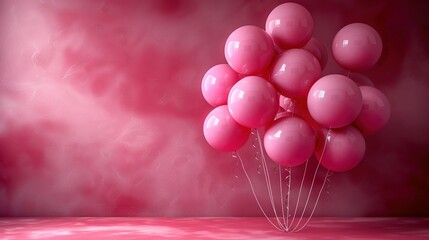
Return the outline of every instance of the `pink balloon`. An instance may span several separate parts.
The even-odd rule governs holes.
[[[360,163],[364,156],[366,147],[365,145],[365,141],[362,135],[357,129],[352,126],[348,126],[340,129],[331,129],[328,136],[328,131],[326,128],[318,138],[315,154],[321,165],[330,170],[336,172],[344,172],[352,169]],[[325,144],[327,142],[323,156],[322,154]]]
[[[230,114],[226,105],[222,105],[212,110],[207,116],[205,120],[203,130],[205,138],[209,144],[215,149],[219,151],[229,152],[236,150],[241,147],[245,144],[248,138],[250,133],[250,129],[240,125],[232,118]]]
[[[328,57],[328,53],[326,47],[317,39],[313,37],[310,40],[303,48],[313,54],[318,60],[320,64],[322,70],[324,69],[327,63]]]
[[[209,69],[206,73],[203,78],[201,87],[203,96],[205,99],[211,106],[216,107],[222,105],[226,105],[228,97],[229,92],[232,87],[239,79],[238,73],[233,70],[228,64],[219,64]]]
[[[236,72],[246,75],[258,74],[268,67],[272,60],[274,52],[274,47],[272,41],[267,33],[261,28],[254,26],[244,26],[233,31],[226,41],[224,54],[228,63]]]
[[[305,121],[298,117],[293,117],[289,116],[277,120],[267,130],[264,137],[264,145],[267,155],[275,162],[282,166],[289,167],[300,165],[310,158],[315,149],[316,139],[314,132]]]
[[[271,75],[271,80],[282,95],[289,97],[302,97],[306,96],[313,83],[321,76],[321,68],[319,62],[312,54],[305,50],[301,49],[291,49],[286,51],[277,58],[274,64]]]
[[[369,78],[362,74],[358,73],[350,73],[349,76],[349,78],[356,82],[358,86],[369,86],[374,87],[374,84]]]
[[[274,87],[263,78],[255,76],[250,76],[242,79],[234,85],[229,94],[228,101],[228,108],[233,118],[241,125],[251,128],[258,128],[272,121],[277,113],[279,105],[279,97]]]
[[[284,49],[295,48],[299,48],[304,46],[310,39],[313,32],[313,19],[310,13],[306,8],[299,4],[290,2],[289,3],[285,3],[278,6],[274,9],[272,11],[269,15],[266,22],[265,28],[268,33],[274,41],[276,45]]]
[[[351,124],[358,116],[362,107],[362,95],[358,86],[352,80],[345,76],[337,74],[333,74],[322,77],[310,89],[307,99],[308,110],[312,117],[319,123],[328,128],[339,128]]]
[[[361,23],[353,23],[342,28],[335,36],[332,45],[332,50],[333,56],[337,63],[346,69],[353,70],[364,70],[373,66],[380,58],[382,51],[382,41],[378,33],[371,26]]]
[[[362,110],[354,123],[356,127],[360,130],[362,134],[367,135],[371,135],[377,132],[386,125],[390,117],[391,111],[389,102],[386,96],[382,92],[377,89],[373,87],[367,86],[361,86],[360,89],[362,94],[363,100],[363,105]]]

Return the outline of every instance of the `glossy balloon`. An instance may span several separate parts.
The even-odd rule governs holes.
[[[315,81],[320,78],[321,72],[321,68],[319,62],[312,54],[305,50],[301,49],[290,49],[281,54],[274,63],[271,75],[271,80],[282,95],[293,98],[306,96],[309,90]]]
[[[277,92],[273,86],[263,78],[255,76],[250,76],[242,79],[233,86],[228,97],[228,108],[233,118],[242,125],[251,128],[258,128],[272,121],[277,113],[279,105],[279,97]]]
[[[342,28],[335,36],[332,45],[332,50],[333,56],[337,63],[346,69],[353,70],[364,70],[369,68],[375,64],[380,58],[382,51],[382,41],[378,33],[369,25],[361,23],[352,23]]]
[[[362,107],[362,95],[360,90],[356,83],[346,76],[336,74],[332,74],[323,77],[316,82],[311,88],[308,95],[307,102],[309,112],[316,121],[326,127],[331,128],[339,128],[351,124],[358,116]]]
[[[317,39],[313,37],[309,40],[309,42],[302,48],[308,51],[315,56],[318,60],[322,70],[324,69],[327,63],[328,57],[328,53],[326,47]]]
[[[377,132],[386,125],[390,117],[391,111],[389,102],[386,96],[382,92],[377,89],[373,87],[367,86],[361,86],[360,89],[362,94],[363,100],[363,105],[362,110],[354,123],[361,133],[365,135],[371,135]]]
[[[212,110],[207,116],[205,120],[203,130],[205,138],[209,144],[215,149],[219,151],[223,151],[228,152],[236,150],[241,147],[245,144],[248,138],[250,133],[250,129],[240,125],[232,118],[230,114],[226,105],[222,105]]]
[[[232,69],[228,64],[219,64],[209,69],[206,73],[203,78],[201,87],[203,96],[208,103],[214,107],[227,104],[228,95],[230,90],[235,83],[239,80],[239,74]]]
[[[324,167],[335,172],[344,172],[352,169],[360,163],[364,156],[366,147],[365,145],[365,141],[362,135],[353,125],[338,129],[324,130],[320,136],[318,136],[315,154],[317,158]],[[323,150],[326,143],[325,150],[322,157]]]
[[[264,145],[267,155],[275,162],[284,167],[291,167],[299,165],[308,160],[313,153],[315,149],[316,138],[314,133],[310,126],[305,121],[298,117],[289,116],[276,120],[267,130],[264,136]]]
[[[280,5],[274,9],[272,11],[269,15],[266,22],[265,28],[267,32],[272,38],[276,45],[284,49],[297,48],[303,47],[311,38],[313,31],[313,18],[308,10],[300,4],[289,2]]]
[[[236,72],[247,75],[257,74],[261,72],[271,63],[274,52],[274,47],[272,41],[267,33],[261,28],[254,26],[244,26],[237,29],[231,33],[226,42],[224,51],[227,62]]]

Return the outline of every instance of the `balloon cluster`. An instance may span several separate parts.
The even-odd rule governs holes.
[[[206,140],[215,149],[221,151],[234,151],[242,147],[246,142],[252,129],[264,129],[263,146],[270,159],[283,167],[292,167],[302,164],[314,154],[321,164],[330,171],[341,172],[354,168],[362,160],[365,150],[365,141],[363,135],[370,135],[375,133],[385,125],[390,115],[390,105],[384,94],[372,86],[364,86],[359,78],[366,78],[356,72],[371,68],[379,59],[382,52],[382,42],[378,33],[371,26],[361,23],[353,23],[344,27],[336,33],[332,43],[332,54],[336,62],[348,71],[348,75],[334,74],[322,76],[322,71],[326,65],[328,53],[321,42],[312,36],[314,23],[311,15],[307,9],[297,3],[285,3],[275,8],[269,15],[266,21],[265,30],[255,26],[244,26],[237,29],[230,34],[226,42],[224,51],[227,64],[216,65],[208,70],[202,81],[202,93],[207,102],[215,108],[206,116],[203,129]]]

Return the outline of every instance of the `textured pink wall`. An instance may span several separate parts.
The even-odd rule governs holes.
[[[239,216],[260,214],[241,170],[230,154],[216,152],[209,147],[202,134],[202,122],[211,108],[203,99],[200,92],[201,79],[207,69],[216,64],[225,62],[222,49],[229,33],[239,26],[251,24],[263,27],[270,11],[283,1],[114,1],[54,0],[26,1],[0,0],[0,215],[5,216],[82,216]],[[323,195],[318,214],[332,216],[348,215],[359,216],[385,215],[390,216],[429,216],[429,150],[428,125],[429,77],[427,2],[423,1],[332,1],[297,1],[309,9],[315,20],[315,35],[329,47],[336,31],[350,22],[362,22],[372,25],[380,34],[384,42],[383,54],[379,63],[366,74],[391,100],[392,114],[390,122],[380,133],[367,139],[367,152],[364,161],[352,171],[330,176],[329,193]],[[339,73],[339,69],[331,58],[324,73]],[[254,166],[250,171],[253,177],[260,179]],[[251,147],[247,146],[244,152],[251,156]],[[258,181],[255,187],[262,189],[263,181]]]

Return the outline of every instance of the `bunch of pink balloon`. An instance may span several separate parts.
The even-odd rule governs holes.
[[[321,42],[312,36],[313,30],[313,18],[306,8],[296,3],[285,3],[275,8],[268,16],[265,26],[265,30],[255,26],[243,26],[232,32],[226,42],[224,51],[227,64],[216,65],[207,71],[202,81],[202,93],[207,102],[214,107],[205,120],[203,129],[206,140],[216,150],[234,152],[234,156],[240,159],[256,200],[263,213],[272,224],[280,230],[295,232],[301,230],[308,222],[301,227],[300,223],[306,209],[319,165],[324,166],[328,172],[342,172],[350,170],[360,164],[365,152],[365,141],[363,135],[371,135],[380,130],[387,122],[390,116],[390,105],[385,95],[374,87],[370,80],[358,72],[369,68],[376,64],[382,54],[382,42],[378,33],[371,27],[362,23],[349,24],[337,32],[332,43],[332,54],[335,60],[340,66],[348,71],[348,75],[334,74],[322,76],[322,71],[326,65],[328,56],[327,50]],[[237,152],[247,141],[252,130],[256,131],[263,160],[267,156],[291,175],[291,168],[306,163],[314,155],[319,160],[300,220],[293,225],[301,194],[302,181],[294,215],[292,221],[283,223],[277,218],[278,226],[271,222],[260,205],[242,161]],[[318,196],[318,200],[328,175],[326,176]],[[289,219],[289,211],[286,216],[283,210],[283,219]],[[267,187],[271,190],[267,177]],[[288,194],[291,188],[289,179]],[[280,185],[280,194],[283,198],[282,190]],[[289,210],[289,200],[286,208]],[[272,201],[274,213],[276,211]]]
[[[382,48],[381,38],[373,28],[363,23],[355,23],[345,26],[335,35],[332,45],[332,54],[338,64],[350,72],[348,76],[337,74],[322,76],[321,73],[327,62],[327,51],[321,42],[312,37],[313,27],[313,18],[306,8],[296,3],[285,3],[275,8],[269,15],[266,22],[265,30],[255,26],[243,26],[232,32],[226,42],[224,51],[227,64],[216,65],[207,71],[202,81],[202,93],[207,102],[215,108],[207,117],[204,124],[204,135],[208,143],[214,148],[220,151],[235,151],[245,144],[249,136],[251,128],[266,128],[264,140],[265,151],[272,160],[285,167],[296,166],[305,162],[314,153],[320,159],[321,151],[328,133],[329,139],[321,164],[329,170],[340,172],[349,170],[356,166],[364,156],[365,146],[363,135],[373,134],[382,128],[390,117],[390,105],[384,94],[372,86],[360,86],[352,78],[360,75],[351,72],[365,70],[373,66],[381,56]]]

